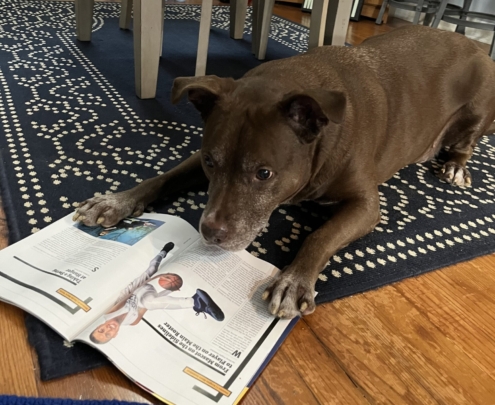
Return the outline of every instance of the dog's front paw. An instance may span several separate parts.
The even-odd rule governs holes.
[[[144,208],[144,204],[139,202],[125,191],[120,193],[94,197],[84,201],[79,206],[73,218],[74,221],[79,221],[88,226],[93,226],[100,225],[106,227],[114,226],[123,219],[130,216],[137,216],[142,215]]]
[[[265,291],[262,296],[262,300],[269,300],[268,308],[271,313],[281,318],[291,319],[298,316],[311,314],[315,309],[315,303],[314,298],[315,292],[314,287],[315,283],[296,270],[292,270],[290,267],[277,277]]]
[[[472,180],[471,174],[465,167],[454,162],[446,162],[443,166],[438,176],[441,179],[453,185],[456,185],[462,187],[467,187],[471,186]]]

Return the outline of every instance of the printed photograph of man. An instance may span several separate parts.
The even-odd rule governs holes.
[[[174,247],[173,243],[169,242],[162,249],[157,256],[153,258],[147,270],[132,282],[122,291],[116,304],[107,314],[103,316],[104,320],[90,335],[90,340],[97,344],[104,344],[115,338],[123,326],[133,326],[138,324],[148,310],[193,310],[198,316],[203,313],[205,320],[209,317],[220,322],[225,318],[223,312],[207,292],[199,288],[192,297],[182,297],[170,296],[174,291],[179,291],[183,284],[183,280],[178,274],[167,273],[154,276],[158,269],[161,262]],[[159,292],[150,282],[156,278],[161,289]]]

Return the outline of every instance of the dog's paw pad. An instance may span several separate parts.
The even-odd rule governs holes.
[[[463,187],[470,187],[472,182],[472,178],[470,173],[465,167],[458,164],[454,162],[448,162],[443,165],[441,170],[438,175],[439,178],[453,185]]]

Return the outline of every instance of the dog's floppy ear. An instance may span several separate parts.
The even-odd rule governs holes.
[[[192,77],[180,77],[175,79],[173,85],[171,95],[171,100],[173,104],[179,102],[185,92],[187,91],[189,100],[201,114],[205,121],[221,95],[233,89],[234,85],[234,79],[230,78],[221,78],[217,76],[211,75],[210,76]]]
[[[303,143],[310,143],[315,140],[323,127],[327,125],[330,121],[336,124],[342,123],[344,119],[347,104],[345,95],[341,92],[315,89],[302,92],[293,92],[286,95],[280,104],[279,107],[286,118],[289,124]]]

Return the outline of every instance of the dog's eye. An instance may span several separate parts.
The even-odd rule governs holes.
[[[272,175],[274,173],[267,169],[261,169],[257,171],[256,178],[259,180],[266,180],[270,178]]]
[[[211,167],[215,166],[214,165],[212,160],[210,156],[206,155],[204,157],[204,161],[206,165],[206,166]]]

